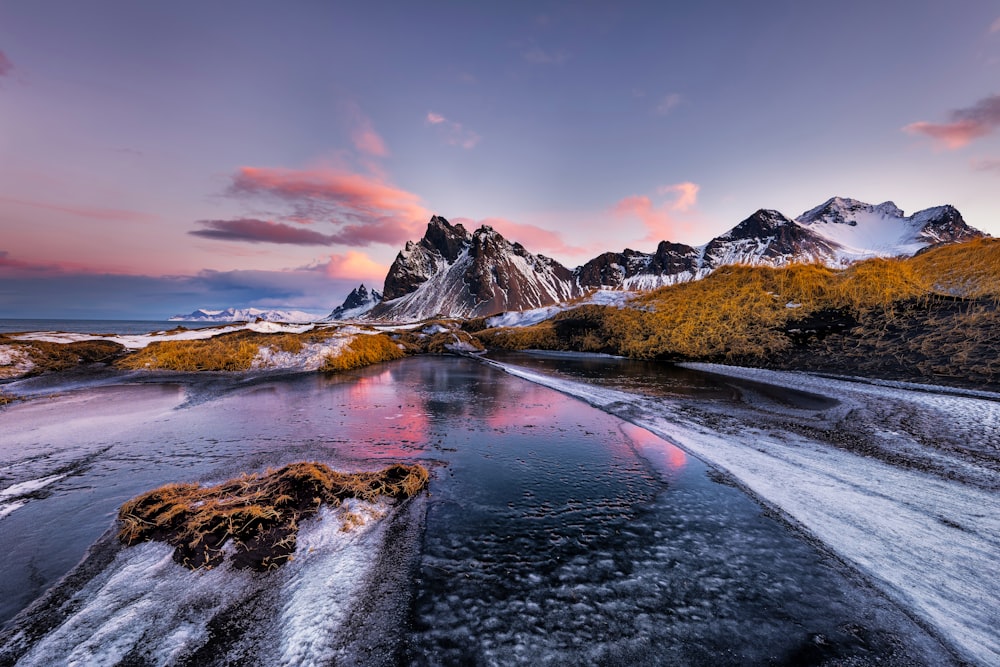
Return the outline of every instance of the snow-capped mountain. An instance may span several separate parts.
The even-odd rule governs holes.
[[[425,235],[418,243],[408,242],[393,263],[385,280],[384,301],[371,310],[368,316],[376,319],[419,320],[440,314],[469,317],[494,314],[498,312],[535,308],[568,300],[582,294],[572,272],[550,258],[530,253],[518,243],[511,243],[489,226],[483,226],[471,234],[460,224],[452,225],[443,217],[434,216],[429,223]]]
[[[835,197],[796,218],[796,223],[832,243],[836,249],[836,262],[842,264],[873,256],[894,256],[911,255],[929,246],[978,238],[984,235],[967,225],[958,211],[950,205],[929,208],[907,216],[891,201],[873,205],[851,199]]]
[[[317,316],[306,312],[294,310],[263,309],[253,308],[235,308],[231,307],[221,310],[198,309],[189,314],[170,317],[168,321],[213,322],[253,322],[259,319],[274,322],[303,323],[317,321]]]
[[[373,289],[370,291],[362,284],[350,293],[343,303],[332,311],[323,321],[334,321],[355,319],[365,314],[381,301],[383,296],[381,292]]]
[[[952,206],[933,207],[908,216],[891,202],[873,205],[850,199],[836,197],[792,220],[776,210],[760,209],[727,232],[698,247],[662,241],[653,254],[631,250],[604,253],[571,271],[548,257],[532,254],[518,243],[511,243],[487,225],[470,234],[461,224],[452,225],[442,217],[433,216],[421,241],[408,243],[396,257],[385,280],[384,299],[365,316],[373,319],[418,320],[438,315],[472,317],[544,307],[581,296],[595,288],[642,290],[702,278],[721,266],[736,264],[782,266],[795,262],[819,262],[837,268],[868,257],[908,256],[930,246],[978,238],[984,234],[966,225],[960,213]]]
[[[851,199],[835,197],[792,220],[775,210],[761,209],[727,232],[698,247],[662,242],[655,253],[649,254],[627,249],[621,253],[605,253],[575,270],[579,283],[585,287],[606,287],[630,289],[647,289],[703,277],[720,266],[740,263],[755,265],[783,266],[793,262],[813,261],[840,268],[858,260],[873,257],[908,256],[933,245],[956,242],[981,237],[983,233],[968,226],[953,206],[934,207],[907,216],[892,202],[873,205]]]

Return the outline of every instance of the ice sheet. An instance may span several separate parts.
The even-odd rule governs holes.
[[[716,414],[687,410],[678,402],[602,388],[502,365],[511,374],[562,391],[644,427],[728,473],[762,501],[774,507],[878,585],[887,594],[936,631],[963,656],[979,664],[1000,664],[1000,514],[996,492],[856,454],[789,430],[758,427],[751,415],[726,419]],[[890,393],[897,399],[908,399],[918,406],[945,402],[958,423],[968,419],[995,424],[997,403],[980,399],[863,385],[861,392]],[[825,396],[851,398],[856,384],[795,374],[752,371],[755,379],[794,386],[821,386]]]

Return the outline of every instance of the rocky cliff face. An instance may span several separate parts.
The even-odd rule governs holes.
[[[470,235],[462,225],[452,225],[442,217],[436,216],[431,219],[424,237],[417,243],[409,242],[397,256],[386,278],[383,302],[371,311],[370,317],[378,319],[415,320],[441,315],[473,317],[507,311],[529,309],[565,301],[583,293],[574,280],[572,272],[550,258],[530,253],[520,243],[512,243],[490,227],[484,226]]]

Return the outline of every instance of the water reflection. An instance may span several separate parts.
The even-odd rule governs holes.
[[[760,507],[738,490],[710,482],[704,465],[652,434],[566,396],[465,358],[412,358],[339,376],[307,375],[226,382],[217,378],[189,388],[206,399],[179,407],[176,386],[129,414],[92,410],[94,402],[65,396],[52,402],[50,411],[31,413],[26,404],[1,412],[3,487],[29,471],[20,452],[49,453],[32,464],[30,473],[42,479],[52,466],[87,457],[87,464],[45,487],[50,491],[1,519],[0,552],[6,575],[0,583],[1,619],[15,612],[79,560],[87,546],[110,526],[115,509],[129,496],[170,481],[212,480],[301,459],[319,459],[344,468],[375,467],[388,460],[436,462],[413,600],[400,649],[403,662],[419,664],[463,663],[796,664],[892,653],[895,612],[841,575],[820,554],[761,513]],[[730,390],[712,378],[690,379],[677,382],[717,396]],[[143,394],[143,389],[119,386],[103,398],[122,405]],[[88,423],[85,429],[51,426],[60,423]]]

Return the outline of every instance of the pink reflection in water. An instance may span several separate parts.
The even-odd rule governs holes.
[[[633,444],[638,452],[662,471],[672,474],[679,473],[687,464],[687,455],[683,450],[660,437],[645,429],[630,423],[622,422],[621,429],[623,433]]]

